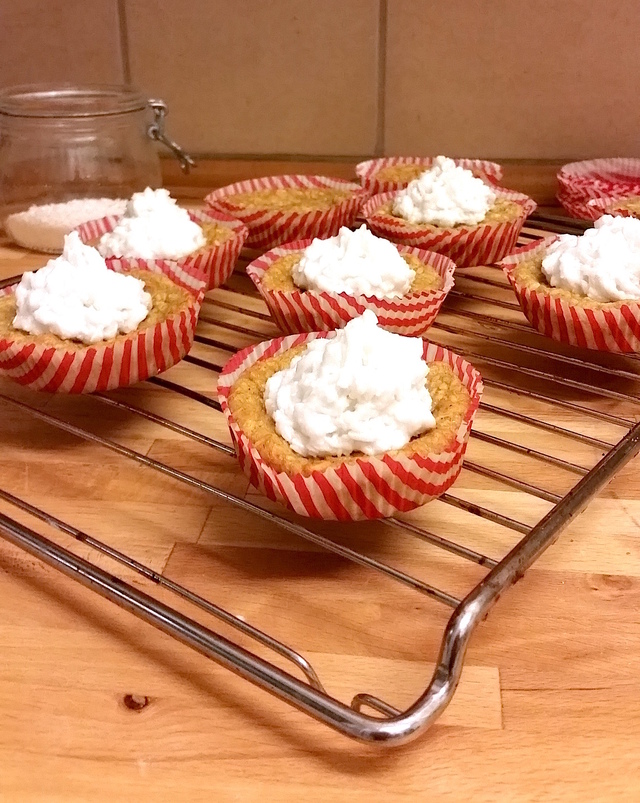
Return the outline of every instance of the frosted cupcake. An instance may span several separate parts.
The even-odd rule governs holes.
[[[460,267],[491,263],[503,257],[513,249],[525,219],[535,208],[535,203],[527,196],[490,185],[450,159],[439,155],[434,161],[432,166],[400,191],[376,195],[363,205],[363,214],[373,232],[399,243],[420,247],[447,255]]]
[[[445,349],[385,331],[378,326],[375,314],[368,310],[337,332],[289,336],[248,348],[230,360],[220,376],[218,392],[241,464],[253,484],[274,500],[284,503],[302,515],[345,520],[375,518],[414,508],[441,494],[454,482],[460,471],[471,424],[482,391],[481,377],[468,363]]]
[[[562,235],[525,247],[500,263],[512,285],[527,318],[538,331],[557,340],[577,346],[605,351],[632,352],[640,350],[640,220],[629,217],[616,217],[605,215],[581,236]]]
[[[95,245],[100,253],[111,263],[116,259],[127,267],[148,268],[150,264],[169,260],[177,262],[182,269],[198,274],[205,272],[209,274],[208,288],[216,287],[227,280],[234,267],[248,232],[243,224],[225,215],[211,211],[188,210],[181,208],[165,189],[154,190],[147,188],[143,192],[135,193],[128,202],[123,215],[90,222],[80,227],[79,232],[83,240]]]
[[[430,326],[453,283],[454,264],[446,257],[414,248],[398,246],[373,234],[364,225],[353,232],[344,226],[335,237],[294,242],[273,249],[251,263],[246,269],[280,328],[287,333],[339,328],[368,309],[374,311],[383,327],[399,334],[422,334]]]

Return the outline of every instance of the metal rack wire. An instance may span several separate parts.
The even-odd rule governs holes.
[[[437,531],[439,519],[428,529],[410,516],[385,520],[384,526],[479,567],[483,577],[460,596],[323,534],[313,522],[273,513],[250,498],[225,490],[194,475],[66,420],[33,403],[15,398],[7,385],[0,386],[0,402],[38,420],[146,467],[152,483],[154,471],[279,527],[323,550],[381,575],[450,609],[431,681],[417,700],[403,711],[367,691],[355,693],[347,703],[327,692],[315,668],[298,650],[192,590],[11,492],[0,489],[0,501],[30,516],[32,527],[0,511],[0,536],[159,629],[348,736],[365,741],[399,743],[426,729],[442,712],[455,693],[469,638],[503,592],[512,585],[623,465],[640,450],[640,399],[634,387],[640,380],[640,361],[634,356],[601,355],[565,349],[530,330],[501,272],[485,268],[460,272],[444,308],[429,333],[429,339],[452,348],[476,364],[483,373],[487,390],[472,435],[470,453],[463,470],[516,493],[520,510],[532,499],[543,512],[534,523],[519,520],[513,513],[477,503],[455,487],[438,502],[518,538],[505,555],[494,556]],[[194,349],[185,361],[214,376],[222,367],[216,355],[235,352],[239,339],[261,340],[270,320],[246,276],[238,271],[226,287],[211,293],[204,307]],[[144,420],[218,452],[222,459],[234,460],[231,446],[128,400],[126,393],[94,396],[95,403]],[[139,577],[135,586],[33,529],[39,523],[73,538]],[[210,409],[212,415],[222,415],[216,398],[173,379],[172,374],[148,380],[164,393],[183,396]],[[205,612],[273,654],[268,660],[196,620],[197,611]],[[576,225],[557,217],[536,218],[523,233],[523,241]],[[193,606],[194,614],[189,616],[151,594],[155,586]],[[491,433],[489,423],[500,419],[516,428],[513,440]],[[557,438],[558,450],[534,446],[536,432]],[[492,449],[495,457],[485,460],[486,448]],[[571,412],[570,426],[562,419]]]

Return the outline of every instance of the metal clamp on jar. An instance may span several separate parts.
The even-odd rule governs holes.
[[[160,161],[155,142],[160,142],[174,153],[186,173],[194,163],[190,156],[165,133],[166,104],[161,100],[149,100],[134,88],[117,85],[56,86],[29,85],[8,88],[0,91],[0,219],[9,232],[7,218],[36,205],[55,204],[77,199],[116,198],[125,199],[146,187],[158,188],[162,183]],[[22,241],[21,244],[43,250],[43,246]]]

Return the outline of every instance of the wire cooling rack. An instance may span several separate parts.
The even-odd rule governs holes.
[[[460,483],[428,507],[428,526],[419,512],[383,522],[390,538],[406,538],[454,558],[448,583],[436,583],[427,576],[422,578],[343,543],[328,526],[278,512],[255,494],[236,494],[186,471],[50,412],[39,396],[13,395],[7,382],[0,384],[0,403],[145,467],[143,481],[152,484],[157,474],[209,496],[252,518],[257,529],[266,522],[312,544],[315,551],[327,552],[403,586],[449,611],[437,655],[424,657],[426,667],[436,662],[430,681],[418,699],[403,710],[369,691],[355,691],[344,701],[328,692],[318,671],[299,649],[222,606],[225,600],[206,598],[131,556],[7,490],[0,490],[3,507],[30,521],[31,526],[0,511],[0,536],[185,644],[346,735],[368,742],[399,743],[427,729],[443,711],[456,691],[469,638],[501,594],[512,585],[640,447],[639,400],[640,363],[635,356],[605,355],[564,348],[530,330],[501,271],[476,267],[457,273],[456,284],[428,337],[473,361],[482,372],[486,389],[474,427],[463,471],[510,493],[490,495],[491,504],[483,504]],[[209,393],[171,371],[150,381],[161,394],[185,397],[223,421],[214,390],[222,360],[239,347],[275,334],[249,279],[239,269],[225,287],[210,293],[203,309],[194,348],[186,361],[211,378]],[[228,441],[220,440],[155,412],[127,391],[92,397],[96,417],[106,407],[176,435],[176,454],[193,440],[233,468],[235,457]],[[523,232],[522,243],[554,231],[579,231],[581,225],[561,218],[538,215]],[[101,555],[90,561],[41,533],[43,527],[106,557],[136,582],[101,568]],[[475,566],[474,578],[461,594],[451,591],[457,564]],[[236,637],[226,637],[201,621],[212,617]],[[467,536],[475,530],[482,533],[485,549]],[[497,554],[496,544],[510,544],[505,554]],[[176,605],[162,601],[173,596]]]

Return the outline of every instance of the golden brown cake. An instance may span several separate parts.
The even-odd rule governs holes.
[[[147,316],[140,324],[136,331],[140,331],[153,326],[188,308],[193,302],[193,298],[188,291],[180,287],[164,275],[142,270],[131,270],[126,273],[144,281],[145,289],[152,297],[152,307]],[[0,339],[5,339],[20,344],[37,343],[44,346],[79,351],[114,343],[130,337],[132,333],[118,335],[114,338],[90,344],[61,338],[52,333],[36,335],[14,328],[12,322],[16,313],[15,295],[11,293],[0,297]]]
[[[463,228],[469,229],[475,227],[468,224],[461,224],[451,227],[441,227],[424,223],[411,223],[402,217],[393,213],[393,198],[380,207],[371,215],[371,219],[390,220],[396,225],[400,224],[408,231],[423,231],[427,230],[440,231]],[[481,226],[488,223],[500,223],[515,220],[522,215],[522,206],[506,198],[498,198],[488,211],[484,219],[474,226]]]
[[[310,474],[315,471],[346,463],[351,463],[364,456],[359,453],[338,457],[305,457],[295,452],[286,441],[276,432],[274,422],[266,411],[264,397],[267,380],[274,374],[288,367],[295,356],[307,349],[304,344],[274,356],[258,360],[238,378],[231,389],[228,399],[229,409],[239,428],[246,434],[265,462],[278,472]],[[392,456],[404,453],[411,454],[434,455],[445,449],[459,428],[470,402],[469,393],[448,364],[441,362],[430,363],[426,384],[432,399],[432,411],[436,421],[436,427],[413,439],[400,450],[387,453]]]
[[[293,267],[299,262],[302,256],[302,250],[281,257],[268,268],[261,280],[262,285],[265,290],[272,291],[291,292],[298,290],[305,292],[304,288],[299,288],[294,282],[292,276]],[[421,261],[417,256],[411,254],[402,256],[406,263],[416,272],[410,292],[415,293],[422,291],[441,289],[444,285],[444,280],[435,268]]]
[[[615,214],[619,212],[630,212],[633,216],[640,217],[640,196],[629,196],[618,201],[611,208],[611,213]]]
[[[283,211],[302,213],[314,211],[325,211],[353,195],[353,190],[328,187],[283,187],[281,188],[270,188],[231,194],[223,200],[230,205],[249,209]]]
[[[512,272],[513,278],[518,285],[540,292],[555,298],[562,298],[575,305],[590,309],[610,309],[619,307],[629,302],[624,300],[608,302],[601,302],[560,287],[554,287],[549,284],[542,270],[542,262],[545,255],[539,255],[531,259],[518,263]]]
[[[228,226],[213,222],[197,222],[201,228],[206,239],[206,244],[195,253],[206,250],[213,247],[219,246],[233,237],[235,233],[233,229]]]

